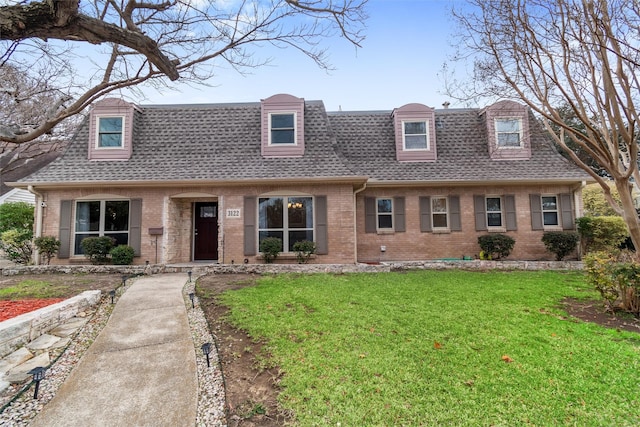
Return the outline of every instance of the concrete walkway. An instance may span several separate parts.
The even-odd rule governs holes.
[[[30,425],[34,427],[52,426],[195,426],[198,390],[195,352],[182,293],[182,289],[186,282],[185,274],[166,274],[137,279],[131,287],[120,297],[106,326],[52,399]]]

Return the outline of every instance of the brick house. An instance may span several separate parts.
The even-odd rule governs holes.
[[[55,263],[83,262],[81,240],[86,237],[108,235],[135,248],[135,263],[183,263],[203,260],[224,263],[260,263],[259,242],[269,235],[283,240],[283,251],[277,262],[294,262],[293,244],[300,240],[313,240],[318,245],[314,263],[344,263],[472,257],[478,256],[477,236],[494,232],[510,234],[517,241],[511,259],[553,259],[540,241],[543,231],[574,229],[574,219],[581,214],[581,188],[591,180],[587,174],[558,154],[527,107],[505,100],[483,109],[434,109],[421,104],[408,104],[392,111],[326,112],[323,103],[280,94],[255,103],[139,106],[112,98],[97,102],[67,150],[50,165],[12,185],[29,189],[37,196],[36,235],[56,235],[63,243]]]

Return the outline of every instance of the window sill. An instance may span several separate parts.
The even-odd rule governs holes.
[[[543,230],[546,231],[563,231],[563,229],[561,226],[557,225],[552,225],[554,226],[543,226]]]
[[[451,233],[451,230],[447,228],[443,228],[435,229],[435,227],[432,231],[433,234],[447,234]]]
[[[392,229],[384,229],[380,230],[381,229],[377,230],[377,234],[380,235],[390,235],[395,234],[395,231]]]
[[[490,233],[504,233],[507,231],[506,228],[507,227],[488,227],[486,231]]]

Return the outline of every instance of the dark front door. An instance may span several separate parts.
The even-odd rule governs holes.
[[[218,206],[217,202],[204,202],[202,203],[195,203],[194,240],[194,260],[218,260]]]

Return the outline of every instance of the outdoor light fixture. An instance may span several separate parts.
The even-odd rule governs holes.
[[[110,292],[109,290],[109,294],[111,298],[111,302],[112,304],[114,303],[114,299],[116,292],[115,290],[111,290]]]
[[[39,385],[41,380],[44,379],[45,375],[46,368],[42,367],[37,367],[35,368],[34,368],[28,372],[29,374],[33,375],[33,380],[35,383],[34,399],[37,399],[38,392],[39,390]]]
[[[194,301],[195,295],[192,291],[190,294],[189,292],[189,297],[191,301],[192,305],[192,308],[195,308]]]
[[[126,274],[121,276],[122,280],[122,286],[125,286],[127,278]]]
[[[207,363],[207,367],[210,367],[210,362],[209,355],[211,351],[211,343],[207,342],[208,343],[203,344],[201,348],[206,357]]]
[[[193,281],[192,280],[192,271],[188,271],[189,282]]]

